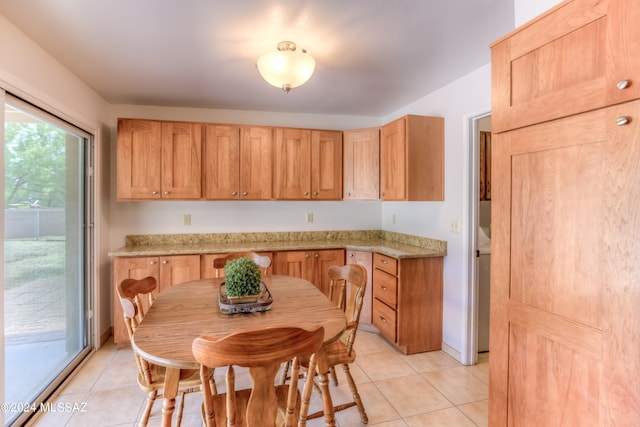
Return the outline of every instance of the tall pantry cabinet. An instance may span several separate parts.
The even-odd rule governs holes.
[[[640,113],[640,11],[635,0],[572,0],[563,3],[492,45],[492,168],[492,249],[489,425],[635,425],[640,419],[640,305]]]

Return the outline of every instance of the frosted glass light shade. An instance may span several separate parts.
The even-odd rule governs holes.
[[[291,89],[299,86],[307,82],[314,72],[315,66],[315,60],[303,50],[297,52],[295,43],[291,42],[280,42],[278,45],[278,50],[264,55],[259,58],[257,62],[257,67],[262,77],[270,84],[276,87],[281,88],[287,92]]]

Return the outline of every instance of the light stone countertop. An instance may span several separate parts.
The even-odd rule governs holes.
[[[110,252],[109,257],[120,257],[176,255],[223,253],[241,251],[275,251],[341,249],[376,252],[395,258],[411,258],[447,256],[447,242],[423,237],[379,230],[357,230],[353,231],[284,232],[249,233],[184,234],[166,235],[135,235],[126,237],[125,246]]]

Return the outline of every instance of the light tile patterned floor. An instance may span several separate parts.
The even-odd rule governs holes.
[[[359,331],[356,341],[357,359],[351,370],[364,403],[369,419],[369,426],[384,427],[403,427],[444,426],[448,427],[487,426],[488,372],[489,365],[488,354],[480,354],[480,364],[473,366],[463,366],[446,354],[440,351],[404,356],[375,333]],[[39,427],[81,426],[106,427],[136,426],[147,396],[138,388],[135,378],[137,370],[131,350],[119,350],[111,343],[106,343],[81,369],[61,392],[53,403],[62,402],[68,405],[53,406],[63,410],[46,412],[33,424]],[[182,423],[186,427],[200,427],[200,395],[195,393],[187,396]],[[354,407],[335,414],[339,427],[361,426],[358,410]],[[348,398],[349,394],[346,381],[338,368],[339,387],[332,387],[332,397],[336,403]],[[160,426],[161,401],[156,401],[148,426]],[[324,426],[322,418],[308,421],[309,427]],[[319,402],[314,396],[311,412],[319,408]]]

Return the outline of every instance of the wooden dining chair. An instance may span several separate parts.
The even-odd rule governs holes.
[[[217,340],[204,336],[194,339],[192,346],[192,351],[195,358],[201,365],[201,381],[206,384],[211,376],[211,368],[227,367],[226,380],[226,392],[214,395],[207,388],[203,388],[203,400],[202,411],[203,421],[207,427],[242,426],[256,427],[293,426],[300,417],[305,418],[307,406],[302,404],[297,382],[300,356],[304,356],[314,361],[316,352],[322,347],[324,336],[324,327],[318,326],[309,331],[295,327],[278,327],[255,329],[237,332]],[[253,388],[236,391],[234,366],[247,367],[253,380]],[[292,371],[296,375],[288,385],[275,385],[274,381],[281,364],[292,359]]]
[[[335,372],[335,366],[342,366],[351,392],[353,400],[347,403],[334,406],[334,412],[357,406],[363,424],[368,424],[368,418],[353,377],[350,372],[349,364],[355,361],[356,355],[354,345],[366,288],[367,272],[363,266],[356,264],[350,264],[345,266],[333,266],[329,268],[328,273],[330,279],[329,292],[329,299],[334,301],[334,293],[338,293],[337,298],[338,304],[345,312],[347,320],[347,327],[339,339],[325,347],[324,352],[327,363],[330,368],[330,375],[335,386],[338,382]],[[321,416],[324,412],[320,411],[310,415],[306,418],[311,419]],[[306,367],[307,360],[302,359],[301,364]],[[320,387],[314,387],[319,391]]]
[[[239,258],[248,258],[254,261],[260,268],[263,274],[268,274],[268,269],[271,265],[272,261],[270,257],[265,255],[261,255],[255,252],[249,251],[242,252],[236,252],[230,253],[223,257],[213,259],[213,268],[215,268],[216,278],[220,277],[227,262]]]
[[[153,293],[157,287],[157,280],[151,276],[141,279],[126,279],[117,284],[117,292],[123,310],[125,323],[130,340],[134,333],[154,299]],[[139,423],[140,427],[146,426],[154,403],[157,398],[162,398],[162,391],[164,387],[165,373],[165,368],[148,362],[134,351],[134,355],[138,368],[137,382],[140,388],[148,394],[145,410]],[[192,370],[181,370],[180,374],[178,394],[180,398],[177,414],[177,425],[179,426],[181,422],[185,394],[200,390],[201,382],[198,369]]]

